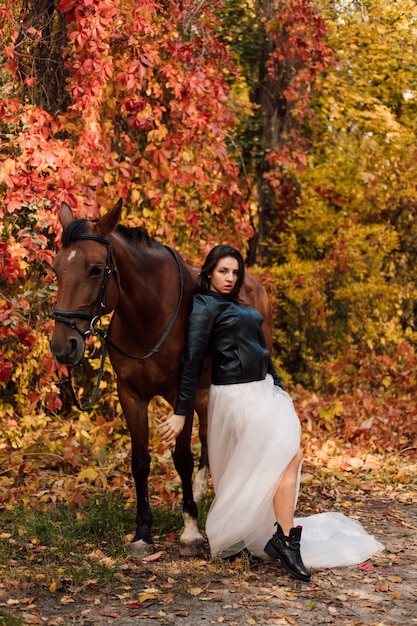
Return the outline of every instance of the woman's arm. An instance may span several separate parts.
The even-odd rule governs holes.
[[[193,308],[188,321],[187,338],[186,348],[182,360],[182,369],[175,408],[175,414],[180,415],[193,415],[194,409],[195,399],[204,362],[211,337],[214,323],[215,312],[206,301],[198,296],[194,298]]]
[[[283,390],[283,385],[270,356],[269,355],[268,369],[268,373],[273,377],[274,381],[274,385],[277,386],[281,387]]]
[[[168,418],[160,430],[162,436],[168,444],[173,443],[184,427],[186,416],[193,414],[196,394],[198,389],[199,381],[211,336],[214,320],[214,312],[205,301],[196,296],[193,303],[193,308],[188,320],[187,339],[186,348],[182,360],[182,371],[177,393],[177,397],[174,414]]]

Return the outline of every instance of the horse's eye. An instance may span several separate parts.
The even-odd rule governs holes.
[[[89,273],[91,277],[94,277],[99,276],[102,274],[103,268],[101,265],[97,265],[90,268],[90,272]]]

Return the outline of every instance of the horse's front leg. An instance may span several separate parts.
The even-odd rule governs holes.
[[[177,438],[175,449],[173,453],[173,459],[175,467],[181,479],[183,496],[183,513],[184,529],[180,537],[180,541],[186,549],[187,553],[197,554],[201,552],[202,544],[205,541],[198,528],[198,508],[193,496],[192,479],[194,465],[194,461],[191,449],[191,434],[193,417],[187,417],[183,430]]]
[[[119,396],[131,438],[131,467],[136,489],[137,498],[136,531],[135,535],[130,545],[131,554],[139,558],[152,554],[154,550],[151,532],[153,517],[149,504],[148,489],[148,481],[151,458],[148,449],[149,434],[148,417],[148,401],[133,399],[122,391],[119,384]]]

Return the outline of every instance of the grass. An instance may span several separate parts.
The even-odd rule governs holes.
[[[25,617],[15,616],[12,614],[0,612],[0,626],[23,626],[26,624]]]
[[[110,581],[121,572],[129,556],[128,546],[135,526],[135,510],[123,508],[124,503],[111,495],[93,498],[86,506],[77,510],[71,509],[64,505],[49,505],[39,510],[32,508],[17,506],[0,511],[0,579],[5,587],[31,585],[36,584],[44,588],[64,591],[93,582],[98,584]],[[182,526],[181,515],[159,507],[154,513],[153,533],[155,537],[178,531]],[[7,623],[2,615],[0,625]]]

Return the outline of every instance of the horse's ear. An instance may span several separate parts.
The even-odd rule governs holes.
[[[114,207],[105,215],[98,220],[95,225],[95,229],[97,233],[103,236],[106,236],[113,232],[120,221],[122,205],[123,203],[121,197]]]
[[[62,201],[58,217],[60,222],[64,230],[68,224],[73,221],[74,218],[73,215],[71,207],[66,203]]]

